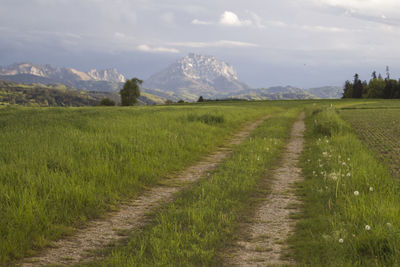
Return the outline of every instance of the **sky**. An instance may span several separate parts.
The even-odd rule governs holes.
[[[40,64],[51,64],[62,67],[71,67],[84,71],[91,69],[115,68],[128,77],[146,78],[191,52],[214,56],[234,66],[241,80],[254,87],[284,86],[289,85],[307,88],[328,85],[342,85],[356,73],[360,74],[361,79],[369,79],[373,69],[384,76],[386,66],[390,67],[391,77],[400,78],[400,1],[395,0],[229,0],[48,0],[0,0],[0,66],[21,62],[30,62]]]

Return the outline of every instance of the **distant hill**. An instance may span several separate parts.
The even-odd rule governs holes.
[[[39,84],[20,84],[5,80],[0,80],[0,105],[6,105],[13,104],[27,106],[40,106],[44,107],[57,106],[72,106],[76,107],[83,106],[94,106],[100,104],[101,99],[106,98],[110,98],[118,104],[120,103],[120,97],[119,93],[98,91],[90,91],[80,90],[60,84],[49,85]],[[163,104],[168,99],[143,92],[142,94],[138,100],[139,105],[144,105]]]
[[[239,93],[233,94],[225,95],[225,97],[230,98],[240,99],[255,100],[274,100],[297,99],[311,99],[316,98],[315,96],[310,94],[306,91],[296,87],[288,86],[284,87],[278,86],[269,88],[252,89],[246,90],[238,92]],[[223,95],[219,96],[223,98]]]
[[[193,101],[197,100],[200,96],[207,98],[213,98],[219,94],[225,94],[237,92],[249,89],[251,88],[239,80],[236,72],[232,66],[212,56],[199,55],[191,53],[187,56],[180,59],[165,69],[153,75],[144,82],[143,87],[164,92],[171,93],[185,100]]]
[[[342,87],[334,86],[324,86],[326,87],[322,87],[307,89],[305,91],[321,99],[337,99],[342,98],[343,93],[343,89]]]
[[[33,85],[18,84],[8,81],[0,80],[0,104],[5,105],[10,104],[14,104],[28,106],[42,106],[46,107],[51,106],[80,106],[97,105],[101,102],[99,99],[85,91],[69,88],[64,85],[56,85],[48,86],[41,84],[31,84]]]

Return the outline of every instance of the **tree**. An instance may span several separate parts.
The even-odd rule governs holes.
[[[385,81],[382,79],[377,78],[375,79],[371,79],[369,82],[368,87],[368,91],[366,97],[369,98],[383,98],[383,94],[385,86]]]
[[[353,93],[353,84],[349,81],[348,80],[345,82],[343,94],[342,98],[351,98]]]
[[[353,98],[361,98],[362,96],[363,89],[363,85],[360,79],[359,80],[359,75],[356,73],[354,76],[353,88],[352,97]]]
[[[202,96],[200,96],[197,102],[204,102],[204,100]]]
[[[120,91],[121,99],[121,105],[124,106],[131,106],[137,103],[137,99],[140,95],[140,91],[139,86],[144,82],[138,78],[134,78],[130,80],[127,80],[123,87]]]
[[[103,98],[100,103],[101,106],[115,106],[116,103],[114,103],[116,102],[108,98]]]

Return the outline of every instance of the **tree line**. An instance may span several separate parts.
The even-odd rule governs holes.
[[[386,77],[382,78],[381,74],[377,75],[375,70],[372,74],[369,82],[365,81],[361,81],[357,72],[354,76],[353,82],[346,80],[343,91],[343,98],[376,98],[389,99],[400,98],[400,80],[391,79],[389,71],[389,66],[386,69]]]

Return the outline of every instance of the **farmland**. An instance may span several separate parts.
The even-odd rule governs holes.
[[[341,110],[340,114],[345,120],[350,123],[352,127],[362,139],[376,154],[380,158],[388,163],[396,174],[396,175],[400,175],[400,109],[396,108],[390,109],[386,104],[384,109],[376,105],[376,107],[368,105],[363,108]],[[392,101],[394,105],[396,102]]]
[[[400,250],[399,234],[400,216],[398,209],[400,203],[399,184],[398,180],[393,178],[387,165],[381,162],[355,134],[353,129],[340,117],[334,108],[310,111],[307,122],[306,149],[302,157],[302,165],[305,181],[299,185],[298,191],[304,202],[302,206],[303,212],[298,218],[295,235],[289,241],[299,264],[314,266],[399,266]],[[367,131],[376,124],[380,125],[381,130],[392,127],[392,123],[385,124],[377,121],[371,122],[369,116],[392,122],[393,116],[396,112],[376,110],[366,112],[352,109],[340,112],[344,117],[353,121],[367,121],[371,124],[363,124],[363,131],[355,125],[356,132]],[[370,139],[376,138],[369,135]]]
[[[180,189],[175,195],[151,210],[144,224],[123,233],[126,241],[96,251],[89,262],[74,262],[86,266],[219,266],[227,263],[227,251],[241,238],[243,222],[252,222],[256,208],[271,197],[272,171],[282,167],[282,156],[290,137],[290,129],[303,110],[306,115],[305,147],[300,158],[301,176],[305,178],[296,184],[296,192],[301,201],[291,219],[297,222],[293,235],[289,237],[288,248],[280,252],[301,265],[312,266],[394,266],[400,264],[400,214],[396,207],[400,205],[399,182],[393,176],[394,166],[399,166],[399,103],[392,101],[313,101],[228,102],[147,107],[38,108],[6,107],[0,109],[0,265],[8,265],[28,256],[40,254],[52,241],[74,236],[78,229],[84,230],[94,219],[101,220],[116,211],[124,204],[155,188],[176,182],[173,178],[211,153],[221,149],[227,151],[227,157],[193,183],[173,185]],[[261,118],[266,119],[247,137],[233,146],[225,146],[235,133]],[[270,250],[266,247],[257,249]]]

